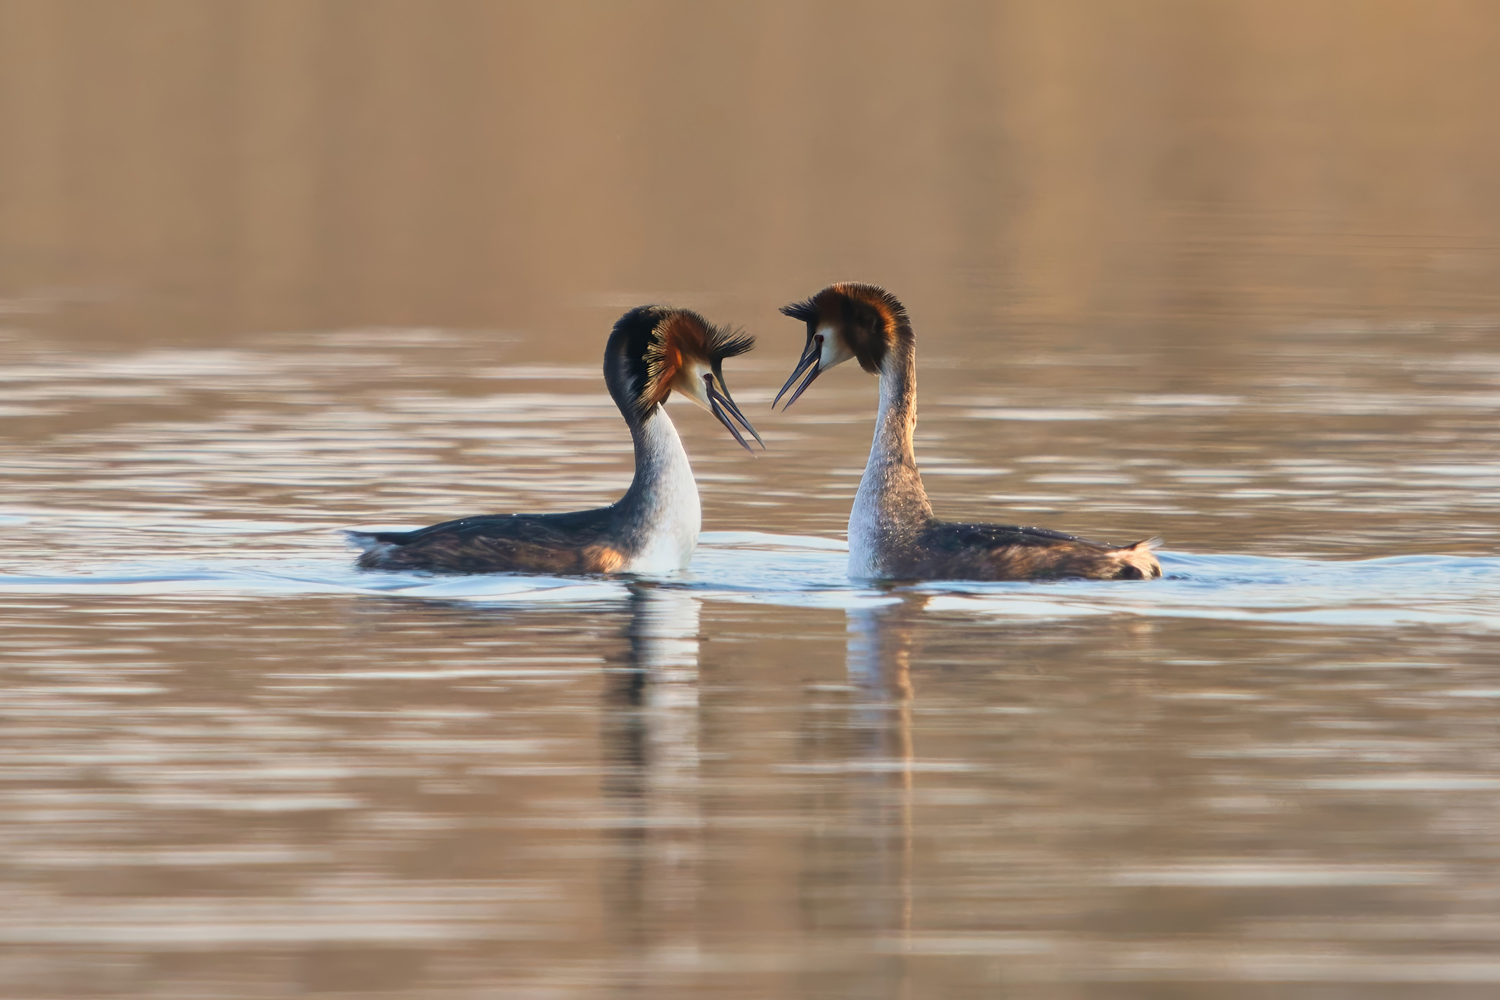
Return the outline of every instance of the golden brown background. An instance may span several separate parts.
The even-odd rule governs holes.
[[[1045,3],[315,2],[8,0],[0,6],[0,282],[7,294],[85,298],[52,322],[78,335],[136,342],[206,342],[249,331],[339,328],[369,324],[517,328],[570,336],[599,326],[579,312],[666,293],[751,319],[832,276],[888,283],[935,329],[994,330],[1015,322],[1130,324],[1147,344],[1187,319],[1210,318],[1232,330],[1268,320],[1468,314],[1495,310],[1500,180],[1500,18],[1487,0],[1256,2],[1065,0]]]

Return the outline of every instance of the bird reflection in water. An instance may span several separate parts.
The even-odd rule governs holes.
[[[701,831],[698,713],[699,601],[683,591],[640,583],[633,586],[625,649],[611,664],[605,684],[604,745],[607,756],[603,793],[614,815],[615,862],[606,868],[605,892],[611,928],[625,954],[643,961],[689,961],[698,951],[696,923],[700,891]]]
[[[605,690],[605,798],[613,818],[611,862],[604,870],[607,928],[618,951],[617,984],[644,996],[664,971],[687,971],[702,959],[700,927],[714,905],[705,887],[703,777],[700,772],[699,691],[699,602],[685,591],[640,584],[633,591],[622,651],[610,665]],[[819,740],[806,747],[816,768],[837,762],[828,787],[831,797],[814,796],[816,816],[809,817],[813,840],[802,848],[807,865],[801,911],[812,932],[840,925],[876,933],[886,955],[858,965],[863,995],[907,999],[911,988],[905,951],[913,923],[913,765],[911,661],[926,595],[904,595],[898,603],[847,611],[846,667],[851,698],[836,720],[823,718],[842,734],[832,746]],[[828,957],[809,957],[814,968]]]
[[[848,721],[852,742],[849,775],[851,828],[867,832],[861,857],[850,865],[863,887],[864,911],[858,916],[863,927],[889,937],[890,962],[878,971],[878,981],[870,984],[876,994],[906,998],[911,987],[906,958],[913,923],[913,799],[914,795],[912,713],[915,693],[911,676],[914,640],[928,596],[904,593],[899,601],[847,610],[846,668],[854,699]]]

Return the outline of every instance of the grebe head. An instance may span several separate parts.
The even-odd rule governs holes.
[[[751,448],[733,421],[737,421],[764,448],[762,439],[731,398],[721,370],[725,360],[751,350],[754,338],[726,327],[716,327],[694,311],[657,306],[641,306],[627,312],[614,326],[605,353],[605,380],[626,418],[638,423],[653,413],[676,390],[714,415],[747,451]]]
[[[912,337],[910,324],[903,306],[895,296],[876,285],[852,282],[832,284],[805,301],[783,306],[781,313],[806,323],[807,339],[804,351],[795,369],[773,402],[773,407],[799,378],[803,379],[783,408],[789,407],[821,373],[852,358],[867,372],[877,375],[887,354],[900,339]]]

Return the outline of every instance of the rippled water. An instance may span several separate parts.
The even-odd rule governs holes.
[[[355,573],[338,529],[495,509],[556,509],[604,500],[628,481],[628,440],[590,365],[474,364],[486,335],[389,330],[256,339],[242,348],[77,354],[30,341],[3,376],[23,434],[11,439],[1,598],[3,674],[4,983],[12,994],[264,995],[285,989],[443,997],[499,987],[505,995],[990,995],[1012,983],[1072,996],[1070,983],[1158,997],[1171,983],[1433,989],[1498,981],[1500,753],[1494,726],[1500,563],[1474,530],[1500,484],[1472,455],[1496,433],[1473,416],[1500,383],[1500,356],[1480,352],[1471,330],[1344,332],[1369,350],[1358,367],[1313,351],[1303,373],[1344,383],[1338,395],[1285,388],[1098,394],[1087,367],[1033,354],[1023,373],[933,366],[919,452],[940,510],[997,512],[1122,536],[1167,532],[1160,583],[850,585],[839,530],[854,483],[874,385],[853,371],[826,376],[802,412],[760,420],[772,450],[751,460],[694,409],[672,408],[703,478],[707,529],[689,574],[657,582]],[[795,330],[731,374],[741,402],[764,404],[795,347]],[[1342,430],[1290,444],[1286,429],[1316,419]]]
[[[798,998],[1489,998],[1500,983],[1500,147],[1493,142],[1500,20],[1486,4],[947,4],[466,4],[0,4],[0,944],[3,997]],[[751,458],[700,410],[671,406],[703,489],[705,533],[689,572],[661,580],[442,577],[354,572],[343,528],[418,525],[477,512],[571,510],[609,501],[630,482],[630,441],[600,382],[599,354],[613,318],[643,301],[674,301],[761,338],[727,378],[770,447]],[[886,282],[911,308],[919,340],[918,459],[940,516],[1039,524],[1121,542],[1162,534],[1163,581],[855,586],[844,577],[844,522],[869,442],[876,386],[850,365],[828,374],[786,415],[768,411],[802,336],[775,308],[846,277]]]

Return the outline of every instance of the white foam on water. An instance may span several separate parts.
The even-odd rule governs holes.
[[[926,611],[1016,619],[1050,619],[1111,614],[1373,627],[1436,625],[1500,630],[1500,558],[1416,556],[1350,561],[1161,552],[1166,578],[1155,581],[1064,581],[1049,583],[987,583],[968,581],[930,581],[885,588],[852,582],[845,575],[846,545],[837,539],[752,532],[705,532],[689,571],[655,579],[657,586],[685,590],[704,600],[822,609],[847,609],[877,606],[920,595]],[[241,549],[236,561],[100,566],[97,572],[71,575],[0,575],[0,595],[97,595],[153,597],[348,594],[511,605],[579,605],[628,599],[633,581],[620,578],[578,578],[500,574],[438,577],[414,573],[361,572],[345,559],[259,559]]]

